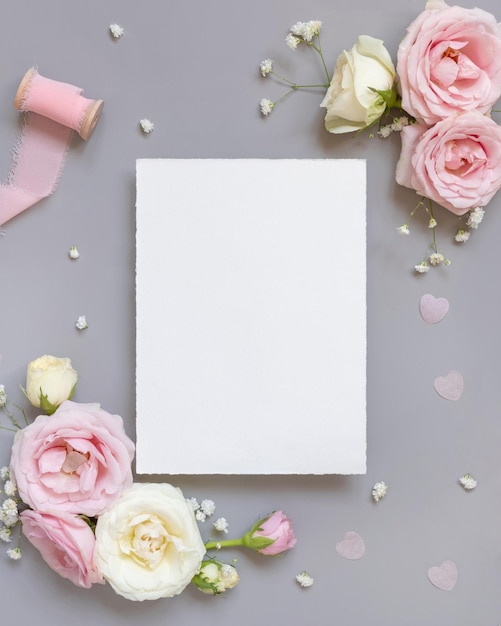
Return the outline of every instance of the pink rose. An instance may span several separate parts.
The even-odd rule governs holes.
[[[401,133],[402,148],[396,171],[396,179],[399,184],[414,189],[417,193],[430,199],[459,216],[473,208],[484,206],[488,203],[501,186],[501,127],[488,117],[476,112],[468,112],[445,119],[430,128],[417,124],[404,127]]]
[[[276,511],[270,515],[256,523],[249,533],[244,538],[244,544],[254,549],[264,555],[275,555],[285,551],[295,546],[296,540],[291,521],[282,511]]]
[[[403,109],[425,124],[430,125],[455,113],[473,110],[486,114],[501,95],[501,28],[493,15],[478,8],[466,9],[456,6],[448,7],[443,0],[429,1],[426,9],[413,21],[399,47],[397,58],[397,70]]]
[[[43,559],[54,571],[64,578],[68,578],[71,582],[80,587],[89,588],[95,583],[104,583],[104,579],[95,566],[94,559],[95,538],[91,529],[84,520],[71,514],[61,513],[56,515],[29,510],[25,510],[20,515],[24,535],[40,552]]]
[[[64,401],[52,416],[40,415],[30,425],[16,433],[12,450],[11,469],[16,480],[21,499],[32,508],[41,511],[80,513],[91,517],[99,514],[111,505],[132,482],[131,462],[134,454],[134,444],[125,433],[122,419],[101,409],[98,404],[80,404],[70,401]]]

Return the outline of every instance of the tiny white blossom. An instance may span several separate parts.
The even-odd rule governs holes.
[[[428,272],[430,268],[426,262],[427,261],[423,261],[419,264],[414,266],[415,271],[420,274]]]
[[[465,474],[460,478],[460,482],[464,488],[466,490],[470,490],[474,489],[477,485],[477,481],[469,474]]]
[[[394,119],[392,124],[391,125],[391,129],[396,132],[400,132],[401,131],[403,127],[407,126],[409,124],[409,120],[407,116],[402,116]]]
[[[216,520],[213,525],[216,531],[228,533],[228,529],[229,525],[227,521],[224,517],[221,517]]]
[[[154,123],[149,120],[150,119],[144,118],[142,119],[141,119],[139,123],[142,131],[146,134],[147,134],[151,133],[154,129]]]
[[[21,557],[21,550],[19,547],[15,547],[17,548],[7,550],[7,554],[11,559],[15,560],[19,560]]]
[[[124,32],[125,32],[123,28],[119,25],[115,23],[114,23],[109,26],[109,28],[110,32],[114,38],[118,39],[123,36]]]
[[[195,517],[197,521],[201,522],[205,522],[206,520],[206,514],[200,509],[198,509],[195,513]]]
[[[455,241],[460,243],[468,241],[469,238],[471,233],[463,229],[459,229],[454,237]]]
[[[441,253],[435,252],[431,254],[430,253],[429,260],[430,264],[435,266],[445,261],[444,257]]]
[[[319,34],[322,23],[321,21],[310,21],[308,22],[298,22],[291,26],[290,31],[292,34],[303,39],[303,40],[307,42],[311,42],[314,36]]]
[[[5,542],[9,542],[11,541],[12,531],[10,528],[3,528],[1,529],[0,530],[0,540],[1,540]]]
[[[378,135],[382,138],[386,138],[390,136],[392,129],[390,125],[385,125],[380,127],[378,131]]]
[[[75,324],[77,329],[79,330],[83,330],[88,328],[88,324],[85,315],[83,315],[78,317],[76,322]]]
[[[265,116],[269,115],[272,111],[275,105],[271,100],[267,99],[262,99],[260,102],[260,107],[261,113]]]
[[[4,467],[0,468],[0,479],[5,480],[9,478],[10,474],[10,470],[8,466],[2,466]]]
[[[222,546],[221,547],[221,543],[217,542],[216,545],[216,549],[219,550],[220,550]]]
[[[477,229],[479,225],[483,219],[485,214],[485,210],[481,207],[478,207],[470,211],[469,216],[467,222],[467,226],[473,229]]]
[[[400,226],[397,229],[398,234],[403,235],[410,235],[410,230],[408,226],[408,224],[404,224]]]
[[[375,483],[372,490],[372,495],[373,499],[377,502],[382,499],[386,495],[387,491],[387,485],[382,481]]]
[[[19,519],[17,504],[12,498],[7,498],[2,504],[0,508],[0,520],[6,527],[10,527],[15,525]]]
[[[290,33],[289,32],[285,39],[287,45],[290,49],[295,50],[301,42],[301,39]]]
[[[204,514],[208,517],[214,514],[214,513],[216,509],[215,503],[211,500],[207,499],[205,499],[201,501],[200,507]]]
[[[15,496],[17,492],[17,486],[14,478],[11,478],[5,482],[4,489],[5,494],[8,496]]]
[[[305,571],[303,571],[303,572],[297,575],[296,576],[296,581],[299,583],[301,587],[306,588],[307,588],[313,585],[314,581],[314,579]]]
[[[76,245],[72,245],[74,246],[71,246],[68,252],[69,256],[72,260],[75,260],[79,258],[80,254],[77,246]]]
[[[428,228],[432,229],[433,227],[434,229],[437,225],[437,221],[432,216],[429,221]]]
[[[260,64],[260,70],[263,77],[267,76],[269,74],[273,71],[273,60],[269,59],[264,59]]]
[[[7,396],[5,390],[5,388],[3,384],[1,384],[0,387],[0,407],[4,407],[6,405],[7,401]]]
[[[193,497],[185,499],[187,500],[185,501],[190,505],[194,512],[199,508],[199,504],[196,498]]]

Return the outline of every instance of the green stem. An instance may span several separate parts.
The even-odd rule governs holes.
[[[230,547],[241,546],[245,545],[242,537],[237,539],[228,540],[214,541],[210,541],[205,544],[207,550],[223,548],[224,547]]]
[[[316,46],[312,43],[310,44],[313,49],[318,53],[321,59],[322,63],[327,79],[327,87],[328,85],[329,87],[331,78],[326,65],[321,46],[320,40],[320,36],[318,33],[317,37],[318,41],[318,47]]]

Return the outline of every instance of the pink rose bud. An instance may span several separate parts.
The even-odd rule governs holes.
[[[282,511],[275,511],[269,516],[257,522],[248,533],[243,537],[243,544],[249,547],[264,555],[276,555],[285,551],[295,546],[296,540],[291,521]]]

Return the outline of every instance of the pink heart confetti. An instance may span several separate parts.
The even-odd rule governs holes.
[[[450,591],[456,586],[458,575],[456,564],[452,561],[446,560],[439,566],[430,567],[428,571],[428,577],[431,583],[440,590]]]
[[[424,294],[421,298],[419,305],[419,310],[424,321],[429,324],[435,324],[441,321],[446,315],[449,309],[449,303],[447,299],[442,297],[436,298],[430,294]]]
[[[456,370],[452,370],[445,376],[440,376],[434,379],[434,388],[439,395],[445,399],[455,401],[459,399],[463,393],[464,385],[463,377],[460,372]]]
[[[365,544],[361,536],[354,531],[350,531],[345,534],[344,539],[336,544],[336,551],[338,555],[346,559],[355,560],[362,558],[365,553]]]

